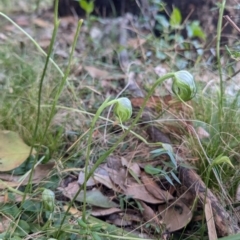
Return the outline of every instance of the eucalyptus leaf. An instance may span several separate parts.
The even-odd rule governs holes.
[[[98,190],[91,190],[86,192],[86,203],[90,204],[91,205],[100,207],[105,208],[117,207],[118,205],[108,199],[109,198],[105,196]],[[84,202],[84,193],[82,192],[77,196],[76,201]]]
[[[29,156],[31,148],[31,147],[27,146],[20,137],[17,133],[10,131],[0,131],[0,163],[1,169],[0,167],[0,172],[7,171],[9,171],[16,168],[22,164]]]

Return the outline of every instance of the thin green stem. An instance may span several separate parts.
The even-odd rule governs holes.
[[[86,199],[87,185],[88,167],[89,167],[90,155],[92,139],[92,137],[96,122],[100,116],[102,112],[108,105],[109,98],[107,98],[99,108],[96,113],[93,119],[90,127],[88,140],[87,143],[87,150],[85,164],[85,175],[83,187],[84,193],[84,198],[82,214],[82,218],[85,223],[86,217]]]
[[[83,21],[82,19],[80,20],[79,20],[75,36],[74,35],[74,39],[70,55],[67,68],[65,72],[59,85],[59,87],[55,96],[53,103],[52,103],[50,115],[45,128],[43,136],[45,136],[49,126],[51,122],[55,112],[56,105],[61,94],[64,86],[67,80],[70,70],[72,60],[74,52],[77,42],[78,37],[80,32]]]
[[[39,86],[38,97],[37,116],[35,127],[33,134],[33,143],[35,143],[35,142],[37,135],[38,128],[40,120],[41,108],[41,101],[42,93],[43,83],[46,73],[50,58],[53,47],[56,37],[59,25],[60,22],[58,21],[57,17],[54,17],[54,28],[48,52],[44,67],[41,77]],[[22,203],[25,201],[27,194],[27,193],[32,191],[31,186],[33,185],[31,184],[34,170],[34,165],[35,165],[37,160],[37,156],[36,155],[35,159],[29,178],[28,183],[25,189],[25,193],[23,198]],[[57,15],[58,7],[58,1],[56,1],[54,12],[56,16]],[[30,155],[32,154],[34,144],[33,144],[31,148]]]
[[[119,139],[110,149],[99,158],[91,169],[88,173],[87,175],[85,172],[85,181],[84,183],[79,189],[75,195],[72,199],[67,209],[56,234],[57,239],[60,235],[63,224],[65,221],[68,213],[70,209],[80,192],[82,191],[85,184],[95,171],[100,164],[111,154],[124,139],[129,133],[138,121],[140,118],[149,99],[153,93],[156,87],[161,84],[167,79],[174,77],[174,73],[168,73],[157,80],[150,90],[145,99],[136,117],[130,126]],[[103,110],[102,108],[101,108],[98,113]],[[106,101],[101,105],[105,105]]]
[[[223,112],[224,91],[223,82],[223,78],[221,61],[220,48],[221,37],[222,25],[222,21],[224,13],[225,6],[226,4],[226,0],[223,0],[221,4],[220,3],[219,14],[217,29],[217,34],[216,49],[217,63],[219,75],[220,83],[220,90],[219,109],[219,121],[220,123],[222,122]],[[220,128],[219,131],[221,135],[221,128],[222,124],[220,124]]]

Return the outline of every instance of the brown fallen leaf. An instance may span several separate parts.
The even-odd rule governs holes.
[[[130,162],[126,160],[128,159],[121,157],[121,160],[122,166],[127,167],[128,170],[132,170],[130,171],[136,175],[136,176],[140,176],[141,171],[139,165],[135,162]]]
[[[124,194],[133,198],[134,199],[141,200],[145,202],[153,204],[158,204],[166,202],[161,199],[156,198],[147,191],[144,185],[141,185],[135,182],[134,181],[136,180],[132,180],[131,183],[129,179],[127,188],[124,192]]]
[[[124,217],[122,215],[115,213],[113,214],[112,214],[106,219],[107,221],[108,222],[116,226],[127,227],[125,226],[130,226],[132,225],[132,221],[129,219],[124,219]]]
[[[6,231],[9,227],[9,225],[10,225],[12,221],[11,219],[6,217],[2,215],[0,217],[0,233],[2,233]]]
[[[4,189],[7,188],[6,185],[10,187],[22,186],[27,184],[28,183],[29,175],[21,181],[21,178],[22,180],[23,176],[15,176],[11,174],[1,173],[0,174],[0,179],[5,182],[3,183],[2,184],[0,180],[0,189]],[[54,163],[48,163],[46,164],[39,164],[39,165],[35,167],[33,174],[32,183],[38,183],[48,175],[52,169],[54,165]]]
[[[92,176],[92,178],[91,176],[87,182],[87,186],[94,186],[98,184],[101,184],[115,191],[117,191],[117,189],[116,187],[110,178],[108,170],[109,170],[106,163],[105,164],[101,164],[95,171]],[[85,173],[81,171],[79,174],[78,181],[78,182],[81,186],[84,182],[84,179]],[[111,169],[110,170],[111,172]]]
[[[142,201],[139,201],[140,205],[142,206],[143,210],[142,214],[145,221],[153,223],[157,225],[158,227],[160,224],[160,222],[157,215],[155,213],[151,207],[150,207]]]
[[[97,217],[110,215],[110,214],[122,212],[124,210],[122,210],[118,208],[111,208],[107,209],[105,208],[101,208],[93,207],[91,211],[91,215]]]
[[[53,24],[50,23],[50,22],[43,20],[45,19],[39,18],[34,18],[33,21],[34,25],[38,26],[36,27],[44,28],[48,28],[52,27],[53,29]]]
[[[156,110],[158,112],[160,112],[162,109],[162,102],[160,98],[155,96],[153,96],[147,101],[146,106],[147,107],[151,109]],[[130,99],[133,107],[139,107],[139,108],[143,105],[144,101],[144,98],[142,97],[138,97]]]
[[[146,41],[146,39],[132,38],[130,39],[129,39],[127,43],[129,47],[133,47],[131,48],[136,49],[143,45]]]
[[[156,198],[162,200],[162,202],[169,202],[169,201],[174,199],[174,198],[170,193],[166,191],[161,189],[156,182],[155,182],[144,172],[142,172],[141,175],[141,179],[144,184],[146,189],[149,193],[150,194]]]
[[[108,71],[96,68],[97,67],[89,66],[84,66],[84,68],[92,78],[99,79],[104,79],[109,77],[110,75],[110,73]]]
[[[121,168],[117,171],[109,168],[108,170],[109,176],[113,183],[120,187],[121,190],[125,191],[126,189],[126,183],[127,173],[126,169],[122,168]]]
[[[190,209],[180,200],[177,200],[177,201],[171,204],[167,204],[159,205],[158,207],[159,215],[161,216],[163,224],[165,224],[166,228],[169,232],[173,232],[178,230],[184,227],[189,223],[192,218],[192,213]]]
[[[70,207],[69,212],[69,213],[75,217],[79,218],[80,217],[82,216],[82,212],[77,209],[73,207]],[[66,205],[64,205],[63,208],[64,211],[66,212],[68,208],[68,206]]]

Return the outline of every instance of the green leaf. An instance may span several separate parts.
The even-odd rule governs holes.
[[[10,131],[0,131],[0,172],[9,171],[16,168],[22,164],[29,156],[31,148],[31,147],[27,146],[19,136],[17,133]]]
[[[180,10],[178,8],[174,8],[170,16],[170,24],[172,28],[178,28],[181,24],[182,18]]]
[[[180,181],[174,172],[172,171],[170,172],[173,178],[180,184],[182,183]]]
[[[198,37],[204,40],[206,39],[206,36],[204,32],[199,24],[199,21],[194,21],[192,22],[190,23],[192,24],[187,25],[186,30],[187,28],[187,33],[189,38]]]
[[[227,51],[231,58],[237,61],[239,61],[240,59],[240,52],[239,51],[235,51],[231,50],[231,52],[227,45],[225,45],[225,47]]]
[[[94,1],[92,1],[92,0],[88,2],[87,0],[80,0],[80,2],[79,2],[81,7],[87,14],[91,14],[93,12],[94,8]]]
[[[95,232],[91,232],[91,234],[94,240],[102,240],[102,238]]]
[[[173,182],[170,177],[166,174],[165,176],[164,174],[164,176],[169,183],[173,186],[174,186]]]
[[[219,165],[223,163],[227,163],[229,165],[233,168],[235,167],[233,166],[230,159],[228,158],[230,157],[224,156],[223,157],[221,153],[219,156],[212,161],[212,166],[217,165]]]
[[[144,168],[144,171],[149,174],[154,175],[160,174],[164,174],[166,173],[161,170],[162,169],[156,168],[150,165],[146,165]]]

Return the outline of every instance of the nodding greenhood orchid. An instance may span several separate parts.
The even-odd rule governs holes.
[[[116,101],[114,107],[114,113],[120,122],[124,122],[130,119],[132,115],[132,106],[131,102],[128,98],[122,97],[123,98],[116,99]]]
[[[184,101],[188,101],[192,99],[195,96],[196,92],[197,91],[195,82],[193,76],[187,71],[183,70],[181,71],[175,72],[173,78],[172,90],[177,97],[181,100]]]

